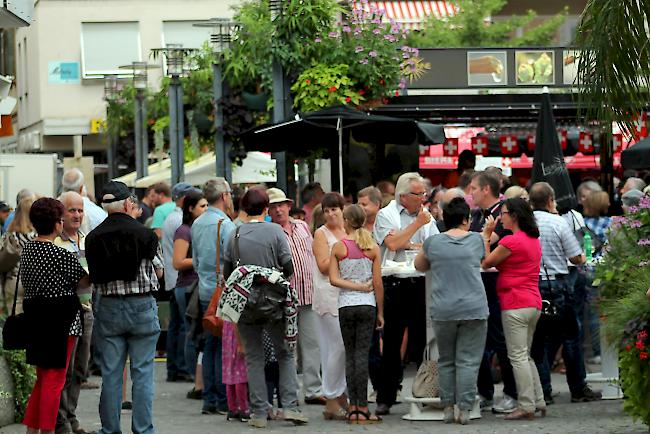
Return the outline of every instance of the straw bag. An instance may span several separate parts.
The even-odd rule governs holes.
[[[412,395],[416,398],[434,398],[439,396],[440,389],[439,386],[439,369],[437,360],[431,360],[430,351],[430,344],[425,346],[423,361],[420,366],[414,379],[412,387]]]

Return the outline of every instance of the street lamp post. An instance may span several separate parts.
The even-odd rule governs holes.
[[[234,25],[228,18],[212,18],[209,22],[194,24],[198,27],[210,27],[214,30],[211,36],[211,40],[214,57],[213,68],[213,95],[215,107],[215,114],[214,118],[215,134],[216,175],[220,177],[224,177],[228,182],[232,182],[232,165],[228,156],[229,144],[226,143],[223,128],[223,112],[221,101],[224,95],[224,84],[222,66],[223,54],[229,47],[231,40],[231,33]]]
[[[171,79],[168,90],[169,106],[169,118],[170,116],[169,128],[171,163],[171,183],[173,185],[184,180],[184,121],[183,98],[183,90],[180,78],[183,73],[184,62],[184,58],[187,53],[194,50],[185,49],[179,44],[167,44],[166,48],[153,50],[154,52],[163,54],[166,60],[167,72]]]
[[[109,179],[113,179],[117,177],[118,173],[117,160],[117,150],[116,150],[119,138],[109,130],[108,135],[107,161],[108,175]],[[107,102],[107,117],[110,112],[112,102],[113,104],[118,93],[117,75],[106,75],[104,78],[104,97]]]
[[[284,72],[280,60],[274,57],[272,64],[273,96],[273,122],[277,123],[284,121],[286,117],[285,106],[286,93]],[[272,154],[276,162],[277,184],[279,188],[286,192],[287,188],[286,152],[277,152]],[[271,19],[274,23],[282,13],[283,5],[283,0],[269,0],[269,7],[271,14]]]

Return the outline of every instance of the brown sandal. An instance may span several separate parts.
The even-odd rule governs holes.
[[[349,412],[347,416],[347,424],[353,424],[364,425],[381,423],[384,420],[379,416],[375,415],[371,415],[370,412],[367,412],[359,410],[354,410]],[[363,415],[363,419],[359,418]],[[357,418],[353,418],[354,415]]]

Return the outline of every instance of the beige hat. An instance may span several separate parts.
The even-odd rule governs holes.
[[[276,188],[270,188],[266,191],[267,193],[269,198],[269,202],[270,204],[281,203],[286,202],[293,203],[293,199],[287,198],[285,193],[280,189]]]

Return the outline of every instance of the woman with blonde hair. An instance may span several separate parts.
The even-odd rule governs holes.
[[[360,424],[375,423],[382,421],[378,416],[371,416],[368,410],[367,389],[370,345],[375,327],[381,329],[384,323],[383,314],[383,287],[381,275],[381,257],[380,250],[369,231],[364,228],[365,214],[360,205],[352,205],[345,208],[343,212],[344,226],[347,236],[334,245],[329,265],[329,276],[331,284],[340,289],[338,299],[340,327],[345,347],[346,377],[350,402],[347,422]]]
[[[20,201],[16,210],[14,218],[10,224],[0,243],[0,273],[6,273],[3,284],[4,288],[3,294],[4,298],[0,311],[7,312],[7,306],[10,308],[13,301],[18,276],[19,262],[19,258],[25,245],[36,237],[36,234],[29,217],[29,212],[32,205],[36,198],[32,196],[24,198]],[[18,294],[16,309],[16,313],[22,312],[24,290],[22,285],[19,280],[17,288]]]

